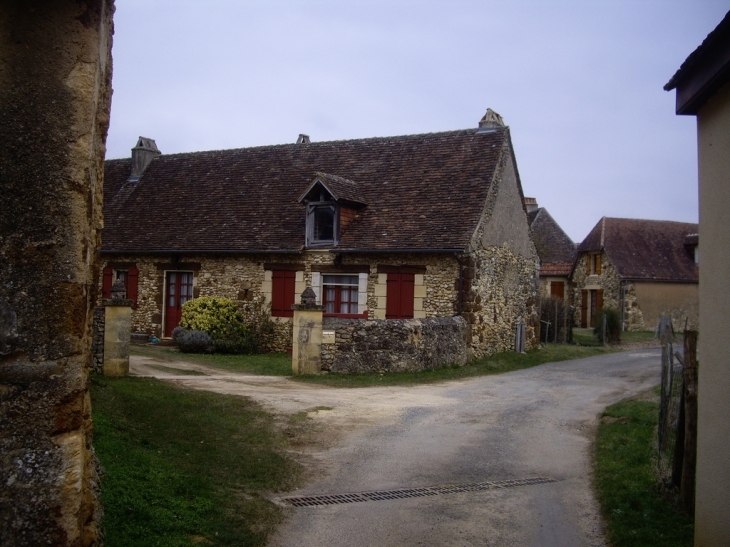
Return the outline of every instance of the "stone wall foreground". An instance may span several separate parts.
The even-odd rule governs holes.
[[[468,355],[467,346],[467,322],[460,316],[420,319],[406,319],[370,320],[325,318],[323,322],[322,353],[322,370],[341,373],[384,372],[410,372],[466,364]]]
[[[91,363],[91,322],[97,287],[99,236],[102,225],[102,194],[103,164],[111,98],[111,53],[113,0],[33,2],[6,0],[0,6],[0,546],[11,547],[47,545],[84,547],[101,544],[98,465],[91,446],[92,430],[88,370]]]

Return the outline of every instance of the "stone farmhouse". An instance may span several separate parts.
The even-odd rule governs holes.
[[[649,330],[655,328],[661,315],[668,314],[672,316],[675,329],[683,329],[686,321],[695,326],[698,318],[698,224],[677,222],[603,217],[578,247],[578,254],[571,277],[574,288],[574,298],[576,303],[575,322],[582,327],[594,327],[597,310],[605,306],[619,310],[625,330]]]
[[[565,300],[566,304],[572,305],[572,291],[570,287],[570,276],[577,256],[576,245],[572,240],[562,229],[545,208],[539,207],[535,198],[525,198],[525,204],[533,239],[540,261],[540,277],[541,295],[546,296],[554,296]]]
[[[539,325],[535,311],[537,256],[527,222],[522,189],[509,131],[499,115],[489,109],[475,129],[417,135],[313,143],[302,134],[296,144],[166,155],[160,153],[154,140],[141,137],[130,158],[105,161],[104,229],[102,235],[102,297],[120,277],[133,304],[132,332],[168,338],[179,321],[183,302],[199,296],[220,296],[235,299],[245,314],[263,306],[277,322],[280,334],[277,351],[291,344],[292,306],[309,285],[324,309],[325,320],[346,319],[366,323],[402,320],[415,322],[460,316],[466,324],[466,355],[477,357],[514,348],[517,331],[528,349],[536,344]]]

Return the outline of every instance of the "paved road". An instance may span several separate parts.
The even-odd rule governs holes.
[[[273,410],[289,412],[325,405],[334,410],[311,414],[325,424],[345,431],[335,445],[314,455],[325,471],[318,480],[295,492],[283,493],[279,497],[323,495],[430,487],[453,484],[474,484],[540,477],[556,482],[407,498],[286,509],[288,518],[270,544],[274,546],[474,546],[605,546],[597,504],[590,488],[590,451],[597,414],[607,406],[659,383],[660,351],[645,349],[547,365],[512,373],[437,385],[397,388],[338,389],[304,386],[280,379],[243,378],[230,375],[211,377],[176,377],[176,381],[199,388],[252,396]],[[132,369],[144,374],[143,363],[139,362]]]

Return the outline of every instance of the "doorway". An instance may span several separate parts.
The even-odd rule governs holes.
[[[182,308],[183,304],[193,298],[193,272],[167,272],[165,284],[165,326],[163,336],[170,337],[173,331],[179,324],[181,318]]]

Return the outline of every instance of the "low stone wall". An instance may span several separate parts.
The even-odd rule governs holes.
[[[322,370],[341,373],[415,371],[467,364],[467,322],[461,317],[434,318],[397,320],[366,320],[325,318],[323,322],[322,353]]]

